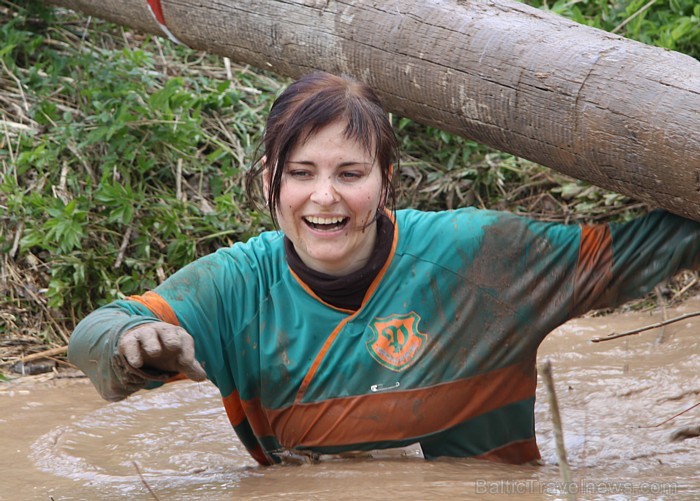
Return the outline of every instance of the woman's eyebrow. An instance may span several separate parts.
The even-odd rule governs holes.
[[[345,167],[357,165],[372,165],[372,163],[367,161],[357,160],[350,160],[348,161],[341,162],[338,164],[336,164],[336,167]],[[287,163],[290,164],[297,164],[302,165],[315,166],[316,162],[309,160],[288,160]]]

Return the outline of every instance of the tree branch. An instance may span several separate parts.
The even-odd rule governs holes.
[[[634,329],[620,333],[613,333],[607,336],[590,339],[593,342],[600,342],[619,338],[640,333],[645,331],[650,330],[668,325],[668,324],[680,321],[697,316],[700,316],[700,311],[686,314],[666,320],[657,323]]]

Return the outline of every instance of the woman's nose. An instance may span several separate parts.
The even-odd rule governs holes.
[[[335,204],[339,201],[339,195],[334,186],[332,178],[319,178],[315,184],[311,196],[311,201],[323,206]]]

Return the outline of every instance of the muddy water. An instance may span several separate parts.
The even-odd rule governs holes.
[[[545,466],[506,466],[470,460],[342,460],[313,465],[258,468],[233,437],[215,388],[206,383],[175,383],[155,391],[142,392],[114,405],[101,401],[86,380],[27,378],[0,386],[0,500],[31,500],[156,499],[149,489],[161,500],[214,499],[430,499],[563,499],[549,409],[542,384],[538,390],[537,432]],[[540,349],[540,360],[551,360],[561,409],[566,447],[580,499],[700,499],[700,437],[672,443],[668,438],[675,429],[700,424],[700,406],[664,424],[659,424],[700,402],[700,317],[666,326],[663,342],[658,344],[659,330],[604,343],[591,343],[589,339],[649,324],[659,320],[659,314],[636,313],[575,320],[552,333]],[[669,317],[700,310],[700,296],[668,312]]]

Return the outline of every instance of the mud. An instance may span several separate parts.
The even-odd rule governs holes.
[[[419,459],[345,460],[312,465],[258,468],[234,437],[215,388],[207,383],[180,382],[112,404],[102,402],[86,380],[34,376],[0,384],[0,500],[155,499],[154,494],[161,500],[210,499],[388,499],[440,497],[450,499],[564,499],[556,456],[550,413],[542,384],[538,384],[537,436],[543,457],[544,466],[507,466],[471,460],[443,460],[428,462]],[[539,360],[550,359],[563,422],[566,447],[579,499],[700,499],[700,438],[693,436],[672,442],[674,432],[700,425],[700,406],[670,419],[700,402],[700,316],[667,326],[660,344],[660,329],[616,340],[591,344],[590,339],[660,321],[659,312],[624,314],[571,321],[550,335],[540,349]],[[700,310],[700,296],[668,312],[669,317]]]

